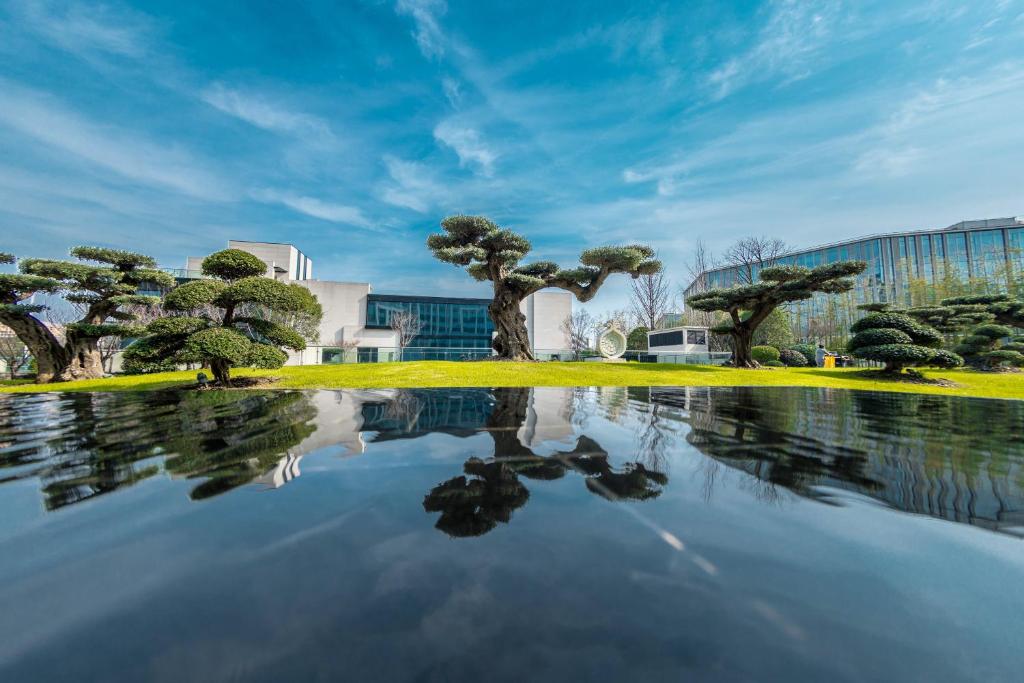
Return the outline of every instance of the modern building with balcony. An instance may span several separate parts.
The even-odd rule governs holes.
[[[370,283],[328,281],[312,279],[313,261],[292,244],[230,240],[228,247],[254,254],[267,264],[266,277],[304,286],[316,295],[324,311],[318,340],[301,352],[289,354],[289,365],[401,360],[469,360],[490,357],[494,328],[487,309],[490,299],[374,293]],[[572,312],[572,295],[567,292],[543,291],[528,297],[522,307],[534,353],[540,358],[569,355],[569,345],[561,324]],[[421,329],[404,349],[399,349],[397,335],[391,326],[392,316],[400,311],[416,314]],[[180,282],[200,278],[203,257],[188,257],[185,268],[169,270]]]
[[[797,265],[811,268],[844,260],[863,260],[869,266],[858,278],[852,294],[857,303],[884,302],[902,306],[911,305],[912,286],[927,288],[951,279],[963,282],[986,280],[994,290],[1005,290],[1010,279],[1024,274],[1024,217],[963,221],[942,229],[914,230],[873,235],[841,241],[785,254],[770,264],[754,264],[753,280],[764,265]],[[724,266],[707,271],[686,287],[686,297],[707,289],[745,284],[746,268]],[[805,320],[819,311],[828,298],[817,294],[814,299],[791,306],[797,317]]]

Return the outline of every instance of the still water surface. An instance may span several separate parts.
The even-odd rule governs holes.
[[[0,681],[447,680],[703,680],[1021,680],[1024,652],[1024,403],[795,388],[541,388],[307,392],[0,395]]]

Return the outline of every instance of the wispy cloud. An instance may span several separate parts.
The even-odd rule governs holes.
[[[828,45],[840,8],[834,0],[820,3],[809,3],[802,0],[775,0],[771,3],[767,21],[752,46],[740,54],[731,58],[710,73],[707,79],[715,99],[722,99],[747,84],[779,78],[787,81],[798,80],[810,74],[815,66],[815,55]]]
[[[471,127],[463,126],[451,120],[445,120],[438,124],[433,131],[435,139],[452,149],[457,154],[461,166],[473,165],[485,178],[493,175],[494,163],[499,155],[485,144],[477,130]]]
[[[441,57],[445,51],[444,37],[438,18],[446,12],[447,6],[444,0],[398,0],[395,7],[397,14],[411,16],[415,25],[414,37],[423,55],[431,59]]]
[[[190,196],[207,199],[226,199],[233,195],[230,185],[187,152],[152,141],[129,131],[95,123],[41,93],[17,86],[10,82],[0,80],[0,123],[39,142],[117,174],[131,181],[164,187]]]
[[[277,203],[309,216],[334,223],[345,224],[365,228],[372,228],[373,224],[358,207],[325,201],[316,198],[264,188],[251,191],[250,195],[258,201],[269,203]]]
[[[201,99],[219,110],[259,128],[274,132],[295,135],[312,135],[324,140],[333,138],[329,125],[321,118],[301,112],[290,110],[270,101],[265,97],[230,88],[220,83],[214,83],[201,92]]]
[[[425,212],[449,194],[445,187],[439,182],[427,166],[417,162],[404,160],[390,155],[384,157],[384,162],[392,182],[386,183],[380,191],[380,199],[392,205],[408,208],[421,213]]]
[[[148,50],[146,35],[150,29],[149,22],[140,15],[122,10],[116,10],[106,5],[93,3],[54,3],[37,0],[20,0],[12,5],[24,28],[41,36],[50,43],[68,51],[82,54],[99,52],[128,57],[140,57]]]

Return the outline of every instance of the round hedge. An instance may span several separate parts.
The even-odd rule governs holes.
[[[810,364],[804,354],[794,349],[782,349],[780,352],[780,360],[786,367],[805,367]]]
[[[1024,364],[1024,354],[1011,350],[1006,350],[1002,348],[982,354],[981,355],[990,366],[994,366],[1006,364],[1017,366]]]
[[[796,351],[804,356],[808,365],[814,365],[816,362],[816,350],[814,344],[803,343],[799,344],[791,345],[790,349]]]
[[[931,360],[937,354],[934,349],[912,344],[886,344],[888,345],[868,346],[858,348],[855,355],[860,358],[888,363],[894,363],[901,366],[922,365]]]
[[[196,310],[207,305],[213,304],[225,290],[227,286],[224,282],[207,279],[200,279],[184,283],[171,290],[164,298],[164,308],[168,310],[186,312]]]
[[[201,267],[203,274],[229,281],[235,281],[243,278],[266,275],[267,265],[260,259],[254,255],[238,249],[226,249],[212,254],[204,259]]]
[[[249,325],[258,336],[276,346],[283,346],[297,351],[302,350],[306,347],[305,341],[301,335],[293,329],[267,320],[252,318],[240,318],[235,321]]]
[[[763,363],[764,366],[769,367],[785,367],[785,364],[780,361],[776,360],[770,360]]]
[[[242,364],[247,361],[252,345],[249,339],[239,331],[233,329],[217,327],[200,331],[190,336],[184,346],[184,353],[213,360],[223,360],[233,364]]]
[[[169,317],[155,320],[146,327],[149,334],[163,336],[172,336],[189,335],[204,329],[210,326],[211,322],[204,318],[182,317]]]
[[[1012,334],[1012,330],[1006,326],[994,324],[984,324],[977,327],[972,330],[972,335],[985,338],[986,342],[989,340],[997,340],[1008,337]]]
[[[926,346],[939,346],[942,341],[941,335],[934,329],[919,323],[905,314],[890,312],[879,312],[870,314],[855,322],[851,327],[851,331],[857,334],[870,329],[894,329],[903,332],[909,336],[915,344]]]
[[[855,335],[847,344],[847,351],[854,352],[859,348],[874,346],[896,344],[912,344],[913,340],[907,333],[901,330],[892,328],[867,329]]]
[[[950,351],[942,349],[935,349],[932,357],[927,363],[929,367],[946,368],[953,368],[962,366],[965,360],[960,356]]]
[[[751,357],[757,362],[761,364],[766,364],[770,362],[777,362],[780,358],[780,354],[779,350],[771,346],[763,345],[761,346],[754,346],[751,350]]]
[[[287,354],[276,347],[265,344],[257,343],[253,343],[250,348],[246,364],[251,367],[258,368],[273,369],[280,368],[287,360]]]

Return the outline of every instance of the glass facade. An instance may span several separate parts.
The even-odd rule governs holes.
[[[434,348],[475,350],[482,349],[490,353],[491,343],[494,327],[487,310],[490,301],[486,299],[471,299],[370,294],[367,301],[366,329],[390,329],[392,315],[399,311],[409,311],[417,316],[422,326],[421,332],[411,341],[407,353],[414,349],[427,349]]]
[[[856,303],[883,302],[904,306],[912,304],[912,290],[920,291],[941,281],[984,279],[994,291],[1006,291],[1009,281],[1020,279],[1024,270],[1024,220],[1012,218],[962,222],[943,230],[917,231],[859,239],[789,254],[777,260],[779,264],[812,267],[843,260],[863,260],[869,265],[857,279],[855,289],[850,293]],[[809,320],[826,312],[831,297],[816,294],[812,299],[791,306],[803,330]],[[708,271],[706,279],[710,288],[729,287],[742,283],[738,268],[727,267]]]

